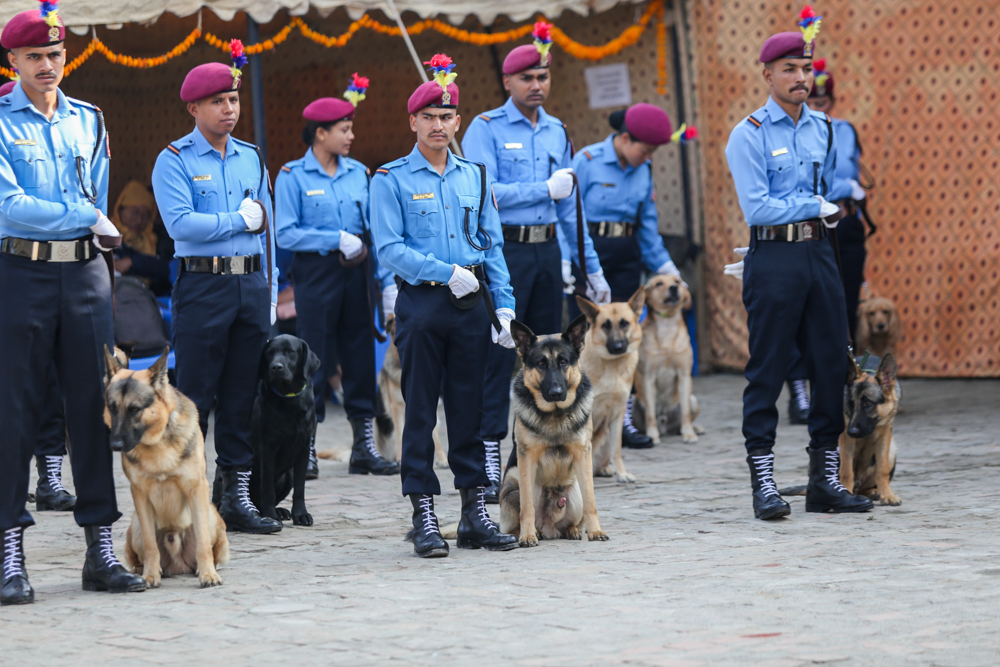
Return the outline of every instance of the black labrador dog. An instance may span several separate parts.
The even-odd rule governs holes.
[[[304,341],[292,335],[279,335],[266,344],[259,363],[258,392],[253,408],[251,442],[254,452],[250,497],[262,516],[283,520],[291,519],[296,526],[312,526],[313,519],[306,509],[304,493],[310,445],[317,429],[312,376],[321,368],[320,360]],[[292,511],[275,507],[293,490]]]

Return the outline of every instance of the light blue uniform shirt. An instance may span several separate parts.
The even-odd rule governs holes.
[[[858,181],[859,177],[859,170],[860,148],[855,131],[849,122],[843,119],[833,118],[832,121],[836,139],[837,155],[837,160],[834,184],[827,199],[832,202],[851,197],[851,186],[847,179]]]
[[[744,217],[749,226],[793,223],[819,217],[820,203],[812,195],[824,193],[823,180],[829,187],[833,185],[837,151],[836,136],[828,153],[829,130],[823,113],[815,112],[803,105],[799,123],[795,123],[770,96],[767,103],[737,125],[731,133],[726,150],[726,155]],[[817,185],[814,193],[814,176]]]
[[[577,176],[589,222],[621,222],[638,223],[638,237],[643,260],[650,271],[654,272],[671,259],[659,233],[658,216],[653,189],[651,162],[647,161],[638,167],[628,165],[623,169],[619,161],[613,143],[614,133],[601,142],[591,145],[576,153],[572,164]]]
[[[372,230],[379,258],[383,265],[409,283],[418,284],[424,281],[446,282],[452,277],[453,265],[468,266],[485,263],[495,308],[515,308],[508,269],[502,252],[503,240],[499,218],[491,188],[491,179],[487,178],[485,197],[480,213],[481,175],[478,165],[453,155],[450,150],[444,175],[439,174],[415,146],[410,154],[378,169],[370,183]],[[469,214],[471,235],[478,245],[485,246],[486,234],[480,232],[480,228],[491,236],[492,246],[485,252],[475,250],[466,239],[463,226],[467,208]]]
[[[68,97],[57,89],[58,103],[52,118],[48,119],[33,106],[18,83],[9,94],[0,98],[0,237],[15,237],[41,241],[74,239],[87,235],[97,220],[97,210],[84,194],[83,185],[91,192],[96,188],[97,205],[105,214],[107,210],[109,163],[107,138],[105,134],[92,164],[98,137],[97,107]],[[83,183],[78,174],[76,157],[82,157]]]
[[[368,169],[358,161],[344,157],[338,157],[338,167],[333,178],[325,171],[309,147],[303,158],[287,163],[278,174],[275,185],[275,217],[278,247],[297,252],[314,252],[324,255],[339,249],[342,232],[363,236],[369,215],[369,188]],[[387,286],[393,282],[393,274],[376,263],[375,276],[381,286]]]
[[[564,124],[539,107],[537,123],[534,127],[509,98],[503,106],[475,117],[464,135],[462,149],[466,159],[484,164],[493,182],[502,225],[543,225],[557,223],[571,246],[571,257],[577,261],[576,205],[575,193],[557,202],[550,198],[546,181],[556,170],[571,167],[572,149]],[[584,242],[587,266],[591,273],[597,272],[600,265],[588,232],[584,228]]]
[[[266,182],[262,178],[259,157],[253,145],[230,136],[227,141],[225,160],[208,142],[196,127],[190,134],[172,143],[177,153],[167,147],[157,157],[152,176],[154,194],[160,214],[169,235],[175,241],[175,257],[195,257],[260,255],[265,277],[269,270],[273,271],[271,303],[277,303],[278,269],[267,266],[267,254],[262,247],[266,235],[271,237],[272,257],[275,252],[273,234],[255,234],[247,230],[246,222],[237,211],[244,198],[260,199],[269,211],[273,210]]]

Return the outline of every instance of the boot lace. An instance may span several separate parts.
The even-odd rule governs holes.
[[[249,493],[249,488],[251,471],[237,471],[237,493],[239,501],[246,510],[253,513],[258,513],[257,509],[250,498]]]
[[[121,564],[114,553],[113,546],[111,528],[110,526],[99,526],[99,553],[101,558],[108,567],[120,566]]]
[[[486,489],[484,486],[476,487],[477,501],[476,513],[483,524],[492,529],[498,529],[497,525],[492,520],[488,512],[485,501],[485,493]]]
[[[3,569],[4,579],[7,580],[19,575],[24,575],[24,562],[22,541],[23,539],[23,529],[19,527],[4,530],[4,554]]]
[[[632,408],[634,397],[630,396],[627,402],[623,421],[625,429],[629,434],[634,435],[639,433],[638,429],[634,426],[632,418]]]
[[[484,441],[486,456],[486,472],[488,477],[492,483],[499,483],[501,475],[500,462],[499,442],[493,441]]]
[[[757,475],[761,490],[765,496],[778,496],[779,494],[773,479],[774,454],[763,455],[765,456],[751,456]]]
[[[54,456],[50,455],[46,457],[46,466],[47,478],[49,486],[54,492],[68,492],[64,487],[62,483],[62,456]]]
[[[810,403],[806,385],[806,379],[792,380],[792,387],[794,395],[794,399],[798,406],[799,410],[805,412],[810,410]]]
[[[374,432],[374,419],[365,419],[364,438],[365,436],[365,445],[371,455],[377,459],[381,459],[382,457],[375,445]]]
[[[828,482],[833,488],[836,491],[848,492],[839,480],[839,450],[835,448],[825,452],[825,476]]]
[[[438,528],[437,519],[433,510],[433,500],[431,496],[426,496],[419,499],[421,518],[423,522],[423,530],[427,533],[437,532]]]

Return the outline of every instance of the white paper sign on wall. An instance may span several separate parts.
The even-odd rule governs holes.
[[[627,62],[607,65],[585,68],[585,76],[589,97],[589,105],[591,109],[627,106],[632,103],[631,88]]]

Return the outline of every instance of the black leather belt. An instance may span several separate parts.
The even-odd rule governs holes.
[[[462,267],[473,273],[478,279],[483,280],[482,264],[477,265],[471,265]],[[448,287],[448,282],[429,281],[425,281],[419,284],[421,285],[432,286],[441,286]]]
[[[612,238],[627,237],[632,235],[635,223],[629,222],[619,222],[604,221],[600,222],[587,222],[591,236],[596,236]]]
[[[817,219],[782,225],[764,226],[752,226],[757,240],[764,241],[779,241],[794,242],[820,240],[828,235],[828,231],[825,225]]]
[[[536,225],[520,226],[506,225],[502,226],[503,236],[504,240],[525,243],[538,243],[545,242],[554,237],[556,233],[554,224],[548,224],[546,225]]]
[[[261,270],[261,255],[252,255],[250,256],[218,257],[189,257],[181,258],[180,266],[183,271],[199,273],[205,273],[229,275],[238,275],[247,274]]]
[[[91,242],[92,235],[84,238],[64,241],[36,241],[12,237],[4,238],[0,243],[0,252],[17,256],[29,258],[33,261],[60,262],[67,262],[86,261],[97,256],[98,252]]]

